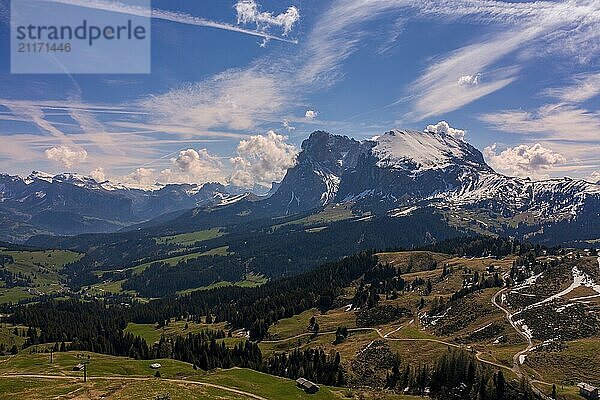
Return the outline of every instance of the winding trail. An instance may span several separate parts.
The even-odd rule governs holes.
[[[513,315],[508,309],[501,305],[498,301],[498,297],[505,293],[510,289],[504,288],[496,293],[491,300],[493,305],[503,311],[509,323],[515,331],[527,341],[527,347],[513,356],[513,366],[512,370],[519,376],[525,375],[524,374],[520,366],[521,365],[520,358],[523,355],[529,352],[534,346],[531,337],[519,329],[516,324],[512,319]]]
[[[550,383],[538,380],[532,380],[521,367],[521,357],[531,351],[534,346],[533,343],[532,338],[517,327],[516,323],[512,320],[513,314],[498,302],[498,297],[510,290],[510,288],[503,288],[494,295],[491,300],[493,305],[505,313],[506,318],[515,331],[527,341],[527,347],[513,355],[513,367],[510,369],[519,377],[524,377],[530,384],[533,391],[543,399],[552,400],[539,389],[532,384],[534,383],[544,384],[552,386]],[[600,263],[600,257],[599,259],[599,265]]]
[[[204,382],[181,379],[176,379],[160,378],[159,381],[183,384],[195,385],[213,388],[223,390],[232,393],[241,395],[258,400],[270,400],[264,397],[237,389],[215,384]],[[82,378],[71,376],[36,374],[6,374],[4,375],[0,375],[0,379],[23,378],[41,379],[60,380],[73,380],[80,381]],[[90,380],[126,381],[147,381],[158,378],[142,377],[127,377],[105,376],[92,376],[87,378]]]
[[[390,338],[389,335],[397,332],[404,326],[399,326],[398,328],[387,333],[383,334],[379,328],[366,327],[364,328],[351,328],[347,330],[350,332],[376,332],[381,339],[390,341],[405,342],[427,342],[434,343],[454,348],[465,348],[465,346],[432,338]],[[482,353],[476,350],[475,354],[476,358],[479,362],[510,371],[513,371],[510,367],[491,361],[482,358]],[[260,343],[267,343],[271,344],[282,343],[303,337],[315,335],[314,333],[303,333],[291,337],[274,340],[264,340]],[[317,333],[317,336],[335,334],[337,331],[326,331]],[[367,345],[369,346],[374,342],[371,342]]]

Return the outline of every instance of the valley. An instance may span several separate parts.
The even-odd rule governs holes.
[[[553,255],[526,256],[509,254],[500,258],[464,256],[428,251],[383,252],[377,254],[378,266],[362,270],[350,284],[342,287],[327,309],[309,308],[295,315],[275,320],[260,337],[250,332],[264,358],[276,357],[280,354],[318,350],[326,354],[338,353],[347,389],[327,388],[319,392],[319,398],[333,398],[347,390],[369,399],[367,387],[387,388],[388,398],[395,399],[389,386],[390,374],[394,369],[418,372],[420,368],[433,368],[450,350],[470,354],[481,367],[503,372],[507,382],[530,381],[534,393],[547,397],[555,383],[560,398],[577,399],[575,384],[581,381],[594,381],[600,368],[596,355],[600,340],[600,316],[594,301],[597,297],[582,290],[586,288],[596,289],[600,270],[597,257],[582,252],[561,250]],[[167,359],[135,360],[129,357],[112,366],[111,357],[88,352],[55,350],[56,365],[48,363],[48,345],[33,345],[22,327],[16,336],[10,323],[5,322],[2,342],[9,353],[9,342],[24,348],[2,359],[0,375],[20,382],[11,393],[24,393],[44,379],[57,381],[53,390],[68,393],[65,398],[86,398],[104,390],[119,398],[149,391],[166,391],[174,398],[185,398],[185,393],[208,396],[232,395],[230,389],[243,390],[246,384],[226,377],[230,370],[206,372],[189,364]],[[163,324],[129,323],[123,331],[142,338],[148,345],[173,342],[179,337],[215,332],[225,332],[214,340],[229,349],[248,341],[249,331],[219,317],[220,312],[210,316],[174,318]],[[301,398],[292,381],[287,381],[286,394],[270,394],[257,389],[234,394],[251,398]],[[91,356],[89,384],[82,384],[80,374],[69,370],[82,355]],[[160,378],[153,377],[148,365],[156,361],[162,365]],[[564,322],[551,329],[552,338],[545,333],[558,313]],[[556,286],[549,288],[544,279],[565,276]],[[229,383],[223,389],[203,384],[222,381]],[[572,323],[593,324],[587,330]],[[561,361],[547,363],[547,357]],[[515,283],[506,287],[505,280]],[[531,308],[539,311],[530,315]],[[582,321],[581,313],[588,315]]]

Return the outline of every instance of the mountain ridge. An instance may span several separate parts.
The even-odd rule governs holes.
[[[313,133],[303,144],[303,151],[298,158],[298,164],[289,170],[275,196],[282,201],[288,198],[287,212],[322,206],[332,203],[351,201],[360,203],[372,199],[402,206],[413,206],[423,202],[434,206],[479,207],[490,207],[497,212],[513,216],[529,207],[547,217],[552,213],[569,214],[577,213],[584,204],[592,199],[596,204],[600,199],[600,186],[585,181],[568,178],[557,178],[535,181],[527,178],[509,177],[498,173],[486,163],[481,152],[469,144],[448,134],[402,130],[391,130],[380,136],[360,142],[343,136],[328,135],[326,152],[314,151],[316,144],[324,142],[325,132]],[[300,192],[294,189],[312,182],[312,188],[305,188]],[[492,204],[495,200],[504,204],[502,208]],[[298,197],[304,193],[312,193],[304,198]],[[337,148],[331,145],[336,143],[341,143]],[[348,163],[347,159],[349,154],[353,154]]]
[[[0,173],[0,219],[2,223],[0,238],[11,241],[20,241],[36,234],[48,234],[69,235],[87,233],[115,232],[128,226],[156,218],[162,215],[201,206],[214,205],[239,200],[244,193],[240,188],[228,187],[219,183],[189,184],[169,184],[149,190],[124,186],[107,181],[99,182],[90,177],[71,173],[52,175],[35,170],[25,178]]]

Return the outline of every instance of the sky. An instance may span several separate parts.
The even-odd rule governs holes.
[[[216,181],[242,186],[265,185],[281,179],[294,162],[303,140],[315,129],[365,140],[394,128],[447,132],[479,148],[490,165],[501,173],[538,179],[566,176],[594,181],[600,180],[600,0],[535,1],[451,0],[152,0],[151,74],[10,74],[10,8],[7,0],[0,2],[0,172],[25,176],[35,169],[50,173],[73,172],[135,185],[182,182],[197,183]],[[86,7],[118,7],[114,0],[85,0]],[[74,8],[80,0],[69,0]]]

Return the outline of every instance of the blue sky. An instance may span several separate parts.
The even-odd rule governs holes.
[[[393,128],[442,130],[462,138],[483,151],[489,163],[501,173],[539,178],[568,176],[600,181],[600,1],[469,1],[349,0],[337,1],[283,0],[153,0],[151,75],[11,75],[9,57],[9,8],[7,0],[0,0],[0,53],[0,171],[24,175],[35,169],[54,173],[69,171],[129,183],[230,181],[239,185],[267,184],[281,178],[293,161],[303,139],[318,128],[364,140]],[[110,0],[89,0],[87,6],[115,3]],[[75,7],[80,0],[68,0]]]

